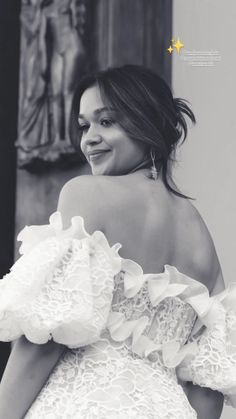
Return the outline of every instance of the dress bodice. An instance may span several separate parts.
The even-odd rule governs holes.
[[[80,348],[66,350],[37,399],[24,419],[42,419],[53,411],[52,418],[59,419],[69,418],[108,419],[197,419],[196,413],[190,406],[176,375],[175,368],[168,368],[163,361],[161,350],[155,350],[145,357],[138,351],[142,348],[138,345],[139,326],[142,330],[142,338],[152,342],[160,348],[169,342],[177,342],[182,346],[187,340],[191,331],[196,318],[196,314],[191,306],[177,297],[167,297],[155,307],[151,304],[147,282],[133,297],[127,298],[124,294],[124,272],[120,271],[114,278],[114,288],[111,306],[112,312],[120,315],[121,322],[116,330],[115,340],[111,338],[109,328],[104,327],[97,341]],[[137,343],[133,342],[136,333]]]
[[[112,311],[118,313],[123,313],[125,322],[132,321],[136,321],[143,317],[147,318],[147,322],[145,328],[142,333],[142,336],[148,337],[158,348],[162,348],[166,344],[170,342],[178,342],[180,346],[183,346],[187,341],[193,328],[197,316],[191,305],[187,303],[178,297],[167,297],[155,306],[151,303],[148,287],[148,282],[144,283],[143,287],[131,298],[127,298],[124,293],[124,272],[122,271],[115,276],[115,284],[112,303]],[[153,361],[157,359],[161,353],[157,350],[149,355],[149,358]]]

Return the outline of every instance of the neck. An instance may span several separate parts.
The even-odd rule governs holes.
[[[132,173],[137,171],[141,169],[148,168],[150,168],[151,165],[150,158],[147,158],[141,162],[134,167],[133,169],[128,172],[128,173]]]
[[[149,177],[152,164],[151,160],[148,156],[145,160],[138,164],[131,170],[126,174],[130,174],[136,172],[141,172],[145,174],[146,172],[147,177]],[[156,166],[158,174],[158,178],[162,180],[162,166],[160,162],[158,163],[157,161]]]

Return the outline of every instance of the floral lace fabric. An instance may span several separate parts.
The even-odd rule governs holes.
[[[51,418],[55,419],[84,418],[117,419],[134,417],[138,419],[192,419],[198,417],[190,405],[179,380],[190,380],[198,384],[222,391],[233,405],[236,392],[236,315],[235,311],[236,287],[233,283],[228,289],[214,297],[210,297],[205,286],[180,272],[173,266],[166,265],[163,274],[144,274],[141,267],[132,260],[122,259],[118,254],[120,243],[110,247],[103,233],[97,231],[91,235],[85,231],[82,217],[73,217],[71,228],[63,231],[60,213],[54,213],[50,218],[50,225],[26,227],[18,236],[23,243],[21,249],[22,256],[0,283],[0,340],[14,340],[23,334],[32,342],[40,344],[52,339],[68,347],[52,372],[40,393],[25,416],[26,419]]]
[[[178,383],[174,368],[168,368],[164,366],[162,358],[158,352],[152,352],[147,359],[143,359],[132,351],[132,343],[130,337],[121,342],[112,340],[108,330],[104,330],[99,340],[91,345],[78,349],[66,351],[25,418],[29,419],[34,418],[114,418],[175,418],[179,419],[196,418],[196,413],[191,407],[181,387]],[[142,336],[149,336],[158,344],[170,341],[175,338],[182,343],[186,341],[195,320],[195,314],[190,306],[177,298],[167,298],[158,305],[158,309],[154,309],[150,302],[147,286],[143,287],[137,295],[128,300],[124,297],[124,290],[123,273],[116,275],[112,310],[124,313],[126,321],[137,320],[144,314],[149,320]],[[156,333],[159,326],[162,333]]]

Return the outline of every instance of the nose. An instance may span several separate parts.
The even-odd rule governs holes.
[[[102,142],[102,138],[100,134],[93,128],[90,125],[90,127],[86,133],[85,132],[81,140],[81,148],[85,148],[88,146],[92,146],[98,144]]]

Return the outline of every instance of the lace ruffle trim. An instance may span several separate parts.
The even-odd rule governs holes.
[[[201,283],[180,272],[173,266],[165,264],[163,273],[155,274],[144,274],[140,265],[131,260],[123,259],[121,267],[124,273],[124,293],[127,298],[132,298],[139,292],[142,286],[147,282],[150,300],[153,306],[156,306],[167,297],[173,297],[177,296],[187,303],[191,305],[198,317],[198,321],[194,329],[194,333],[204,325],[210,328],[216,323],[222,320],[222,307],[227,311],[228,309],[235,310],[236,292],[236,283],[232,283],[226,290],[216,296],[210,297],[207,287]],[[140,346],[139,354],[144,353],[146,357],[152,351],[160,349],[159,346],[155,346],[145,338],[145,346],[142,333],[146,326],[147,320],[143,317],[135,321],[125,321],[125,317],[122,313],[112,312],[109,317],[109,321],[108,326],[113,339],[119,341],[125,339],[132,334],[135,347]],[[180,356],[178,344],[174,342],[165,345],[164,356],[166,365],[170,367],[175,367],[180,361]],[[192,352],[195,345],[188,345]],[[185,348],[182,348],[181,355],[185,352]]]

